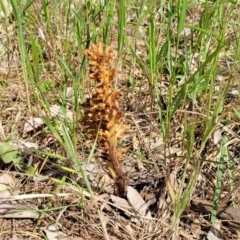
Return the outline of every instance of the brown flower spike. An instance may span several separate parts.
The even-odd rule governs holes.
[[[111,47],[107,47],[104,49],[103,43],[99,43],[96,45],[92,44],[88,50],[83,51],[89,60],[90,71],[89,78],[96,80],[96,88],[88,102],[88,108],[85,114],[84,123],[89,127],[89,136],[95,137],[98,129],[99,129],[98,140],[100,144],[108,155],[108,162],[109,169],[117,187],[117,191],[120,196],[126,196],[126,177],[122,169],[119,159],[126,149],[117,150],[117,141],[121,139],[125,131],[130,129],[130,125],[125,125],[123,122],[124,113],[120,109],[118,100],[122,95],[123,93],[113,90],[113,83],[116,72],[115,68],[111,68],[111,62],[113,57],[113,53]]]

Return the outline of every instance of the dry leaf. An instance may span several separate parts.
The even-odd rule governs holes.
[[[31,154],[39,148],[38,144],[36,143],[31,142],[27,142],[19,140],[20,141],[13,141],[9,144],[15,148],[19,149],[24,155],[28,155]]]
[[[112,201],[116,206],[117,207],[121,208],[122,209],[126,209],[128,212],[131,208],[132,210],[132,208],[127,201],[123,198],[112,195],[110,196]]]
[[[32,131],[43,125],[44,123],[42,119],[38,117],[33,117],[29,119],[25,122],[23,129],[23,135]]]
[[[8,174],[5,173],[0,176],[0,199],[4,198],[5,198],[11,195],[9,191],[9,189],[14,182],[12,177]],[[5,214],[8,210],[12,208],[12,202],[8,200],[4,200],[2,201],[0,200],[0,214]]]
[[[129,202],[136,212],[140,214],[141,216],[145,216],[148,208],[148,206],[140,195],[135,189],[130,186],[127,189],[127,198]]]
[[[231,206],[219,206],[218,208],[217,217],[223,220],[228,220],[228,224],[238,228],[240,227],[240,208],[235,208]],[[210,201],[204,199],[200,199],[196,198],[191,201],[191,208],[195,211],[203,213],[211,213],[213,207],[213,203]]]
[[[62,108],[60,106],[56,105],[52,105],[50,108],[50,112],[52,117],[58,116],[59,117],[63,119],[65,118],[65,116],[71,120],[73,119],[73,115],[72,111],[68,110],[67,109],[65,113]]]
[[[8,209],[7,212],[4,213],[4,215],[0,215],[0,219],[34,219],[38,219],[39,217],[39,213],[35,210],[37,209],[30,208],[29,205],[19,204],[15,202],[14,202],[11,207],[11,209]]]
[[[222,130],[218,129],[214,131],[213,140],[214,144],[216,145],[220,142],[222,138],[221,131]]]
[[[55,225],[50,225],[45,229],[43,230],[45,233],[48,240],[54,240],[65,239],[63,238],[67,237],[67,235],[63,233],[64,232],[58,230]]]
[[[219,220],[217,220],[210,229],[207,235],[207,239],[210,240],[222,240],[221,233],[220,234],[221,225],[221,221]]]

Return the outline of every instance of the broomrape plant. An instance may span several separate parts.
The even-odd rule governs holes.
[[[93,138],[98,135],[98,141],[107,155],[107,164],[111,175],[116,185],[118,195],[122,196],[126,196],[126,189],[127,185],[126,180],[126,176],[122,169],[121,164],[119,160],[124,152],[126,152],[127,148],[117,149],[117,141],[121,139],[125,131],[130,129],[130,125],[125,125],[123,122],[124,113],[120,110],[119,101],[118,101],[122,94],[121,92],[113,90],[113,85],[116,69],[111,67],[111,62],[114,55],[111,47],[107,47],[104,49],[103,43],[98,43],[97,45],[93,44],[84,52],[89,61],[90,70],[89,73],[89,78],[96,81],[96,88],[87,102],[87,108],[83,122],[89,128],[88,137]]]

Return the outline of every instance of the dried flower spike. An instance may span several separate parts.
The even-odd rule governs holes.
[[[98,129],[100,128],[98,141],[108,155],[109,164],[108,164],[110,172],[116,184],[118,193],[118,194],[125,197],[126,191],[126,177],[122,169],[119,159],[126,150],[121,150],[117,151],[117,141],[121,139],[125,131],[130,129],[130,125],[124,125],[123,120],[124,113],[120,110],[119,99],[123,93],[113,90],[113,83],[116,72],[115,68],[110,67],[114,55],[110,46],[105,48],[102,43],[92,44],[88,50],[83,51],[89,60],[90,71],[89,78],[94,80],[97,82],[95,91],[93,92],[91,97],[88,101],[84,120],[84,124],[88,126],[90,136],[95,137]]]

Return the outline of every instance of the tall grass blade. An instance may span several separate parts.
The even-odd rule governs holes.
[[[218,208],[219,202],[221,195],[222,180],[224,168],[224,161],[226,158],[227,151],[227,147],[225,145],[227,141],[227,137],[224,135],[222,140],[222,144],[220,152],[220,160],[218,165],[217,176],[215,191],[214,197],[213,200],[213,208],[211,214],[211,222],[213,223],[216,221],[217,217]]]

